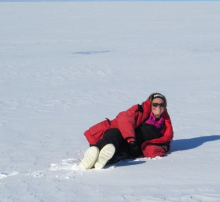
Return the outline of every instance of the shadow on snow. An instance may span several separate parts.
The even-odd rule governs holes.
[[[211,136],[204,136],[187,139],[183,139],[177,140],[172,141],[171,146],[171,152],[169,152],[169,154],[173,152],[179,151],[183,151],[197,148],[198,147],[205,143],[212,141],[220,140],[220,135],[213,135]],[[129,166],[130,166],[146,163],[146,161],[141,161],[143,160],[136,161],[133,159],[127,159],[120,161],[114,165],[116,165],[116,167]],[[110,164],[106,167],[108,168],[113,165]]]
[[[147,161],[143,161],[139,160],[141,161],[136,161],[131,159],[128,159],[121,161],[117,163],[116,164],[117,167],[127,166],[131,166],[141,164],[147,163],[145,162]]]
[[[198,137],[187,139],[174,140],[171,145],[171,152],[180,151],[188,150],[196,148],[207,142],[213,141],[220,140],[220,135],[214,135],[210,136],[204,136]]]

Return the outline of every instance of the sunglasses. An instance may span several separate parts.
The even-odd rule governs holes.
[[[152,103],[152,106],[156,107],[160,106],[161,107],[165,107],[165,103],[159,103],[161,104],[157,103]]]

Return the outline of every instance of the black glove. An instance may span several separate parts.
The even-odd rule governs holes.
[[[170,150],[170,146],[167,144],[161,144],[163,145],[158,145],[163,148],[165,152],[168,152]]]
[[[129,145],[129,147],[131,154],[132,157],[135,158],[139,156],[140,156],[141,152],[140,154],[140,149],[137,144],[136,141],[132,141],[128,143]]]

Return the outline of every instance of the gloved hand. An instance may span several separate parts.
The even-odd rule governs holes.
[[[140,154],[140,149],[137,144],[136,141],[130,141],[129,143],[128,141],[130,151],[133,158],[137,158],[136,157],[140,156],[141,152]]]
[[[167,151],[168,153],[169,149],[168,145],[164,144],[162,145],[158,145],[163,148],[166,153]]]

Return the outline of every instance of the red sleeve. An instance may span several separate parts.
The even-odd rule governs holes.
[[[121,133],[125,140],[126,139],[131,138],[135,138],[135,132],[136,120],[135,122],[137,115],[138,117],[138,105],[135,105],[126,111],[120,112],[116,118],[118,125],[118,129],[119,129]]]
[[[165,119],[165,126],[166,128],[164,134],[161,138],[155,139],[153,139],[149,141],[146,142],[151,143],[158,143],[158,144],[162,143],[166,143],[172,140],[173,138],[173,129],[169,114],[168,113],[167,111],[163,113],[165,114],[163,115]]]

